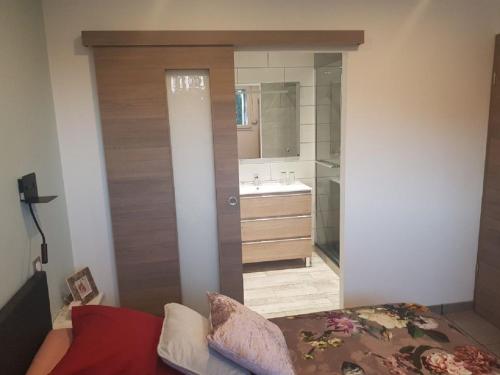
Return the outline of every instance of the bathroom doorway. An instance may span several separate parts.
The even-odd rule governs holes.
[[[235,95],[239,166],[244,300],[246,305],[268,318],[337,309],[340,305],[339,259],[331,249],[336,249],[338,254],[340,190],[340,81],[342,62],[342,53],[318,53],[311,51],[274,51],[235,51]]]

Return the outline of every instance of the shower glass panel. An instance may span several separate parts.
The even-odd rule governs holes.
[[[299,82],[281,82],[279,83],[261,83],[261,130],[262,156],[267,158],[278,157],[299,156],[300,151],[299,146],[299,96]]]
[[[341,91],[342,53],[316,53],[314,57],[315,66],[316,98],[315,108],[316,114],[316,159],[315,163],[316,175],[316,224],[315,243],[324,253],[339,265],[340,210],[340,180],[339,176],[340,168],[341,136],[341,128],[340,124],[341,114]]]

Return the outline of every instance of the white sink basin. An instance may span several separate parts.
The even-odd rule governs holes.
[[[288,193],[305,192],[309,192],[313,189],[299,181],[297,181],[292,184],[286,185],[275,182],[267,182],[260,185],[255,185],[252,183],[240,183],[240,195],[243,196],[247,195],[266,194]]]

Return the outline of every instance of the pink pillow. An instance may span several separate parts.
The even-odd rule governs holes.
[[[207,338],[210,347],[236,363],[258,375],[291,375],[295,374],[289,355],[285,339],[279,327],[236,301],[226,296],[215,293],[208,293],[208,299],[210,307],[210,317],[211,331]]]

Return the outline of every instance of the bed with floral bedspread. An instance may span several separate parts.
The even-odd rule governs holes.
[[[388,374],[401,375],[405,374],[460,375],[500,374],[500,363],[496,357],[464,336],[456,327],[443,317],[433,314],[425,307],[413,304],[392,304],[364,307],[272,319],[282,330],[286,339],[297,374],[330,374],[356,375],[371,374]]]

